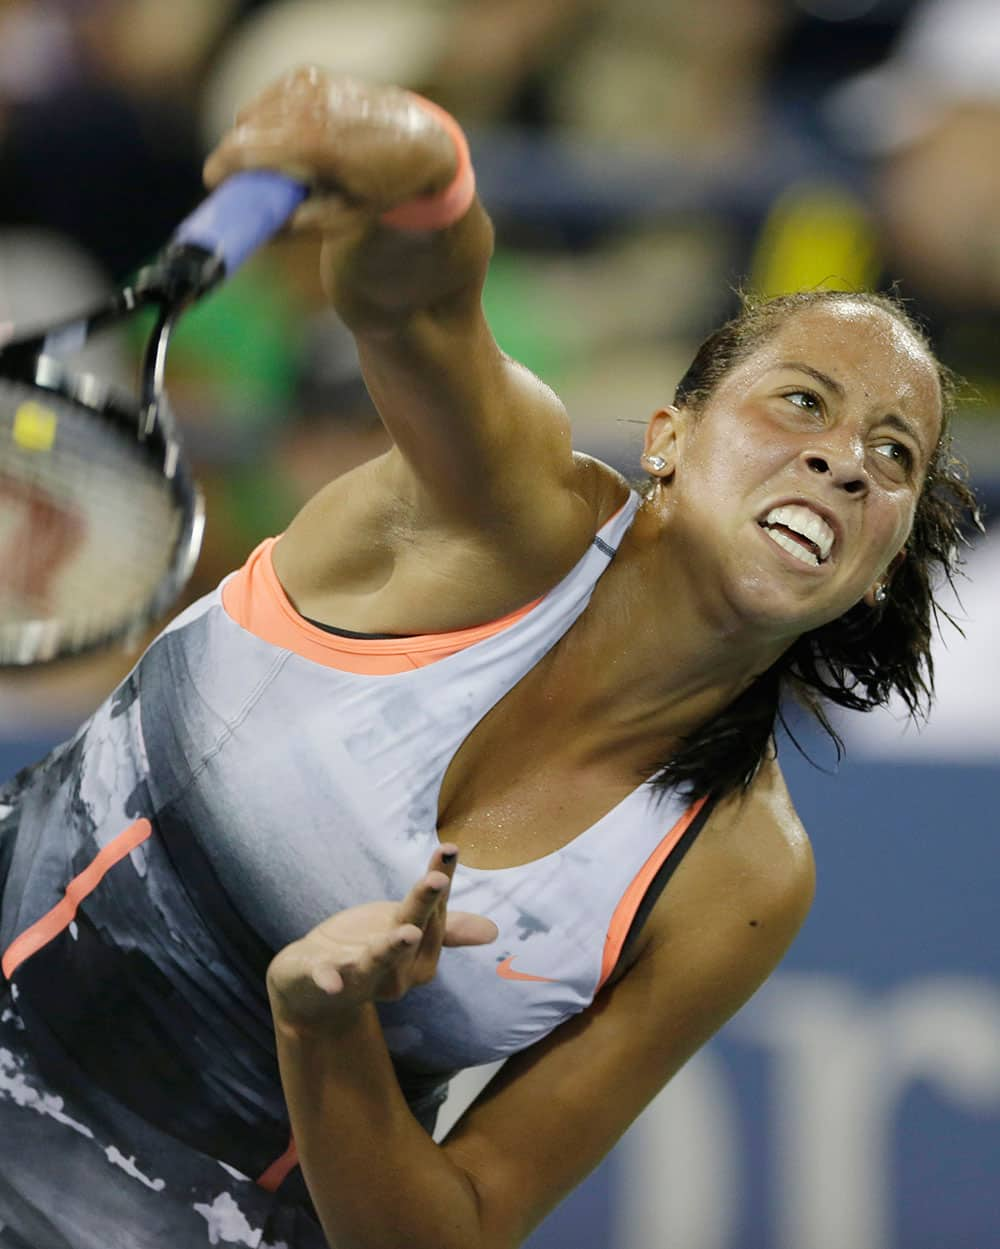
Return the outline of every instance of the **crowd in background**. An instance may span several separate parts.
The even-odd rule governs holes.
[[[77,309],[145,261],[201,196],[201,162],[240,104],[287,68],[307,61],[422,91],[452,110],[469,133],[481,194],[498,227],[498,247],[486,293],[487,312],[501,345],[552,384],[569,406],[580,445],[633,472],[644,420],[665,402],[702,335],[734,308],[740,285],[769,294],[815,286],[898,288],[923,318],[940,353],[966,380],[959,445],[980,481],[1000,478],[1000,5],[993,0],[470,0],[8,0],[0,0],[0,321],[28,322]],[[383,449],[387,442],[360,381],[351,339],[323,304],[315,241],[283,238],[192,314],[176,340],[167,381],[209,503],[207,537],[191,595],[211,589],[264,536],[278,531],[323,481]],[[128,661],[113,655],[46,680],[0,681],[0,717],[79,718]],[[100,367],[129,384],[139,338],[106,343]]]

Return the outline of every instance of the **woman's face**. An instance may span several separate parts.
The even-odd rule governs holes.
[[[652,449],[666,455],[673,470],[668,493],[671,529],[681,531],[694,568],[705,568],[705,585],[718,585],[728,608],[776,639],[793,637],[838,617],[890,577],[894,562],[903,553],[926,472],[941,430],[941,395],[936,366],[907,329],[879,309],[847,303],[797,312],[746,360],[724,377],[698,415],[674,411],[654,420]]]

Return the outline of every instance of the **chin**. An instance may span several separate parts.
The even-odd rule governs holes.
[[[769,639],[790,644],[804,634],[831,622],[850,609],[850,605],[831,604],[827,595],[804,593],[802,588],[775,584],[773,580],[761,577],[743,581],[730,599],[743,625]]]

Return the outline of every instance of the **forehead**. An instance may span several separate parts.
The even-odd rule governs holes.
[[[742,373],[743,384],[761,379],[767,374],[789,362],[805,363],[829,376],[843,387],[848,396],[889,412],[903,412],[922,421],[935,436],[941,421],[942,397],[937,365],[924,347],[904,325],[882,309],[846,303],[805,309],[788,317],[734,372]]]

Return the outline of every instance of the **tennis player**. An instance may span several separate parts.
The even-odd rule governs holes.
[[[480,308],[493,237],[458,125],[420,97],[301,69],[249,105],[206,164],[210,186],[243,168],[281,168],[313,188],[292,227],[324,234],[323,272],[335,307],[356,337],[367,384],[395,444],[390,452],[331,483],[236,573],[174,621],[76,737],[0,792],[2,1015],[0,1019],[0,1244],[53,1249],[175,1249],[220,1243],[310,1249],[512,1249],[592,1169],[651,1098],[772,972],[807,914],[814,886],[809,845],[783,784],[772,738],[781,694],[866,710],[897,692],[916,710],[932,689],[929,644],[935,579],[950,572],[971,495],[948,450],[949,384],[919,329],[896,303],[874,295],[809,293],[749,308],[711,337],[646,431],[641,494],[606,465],[572,452],[567,415],[555,394],[496,347]],[[451,1072],[509,1056],[509,1063],[441,1145],[429,1134]]]

